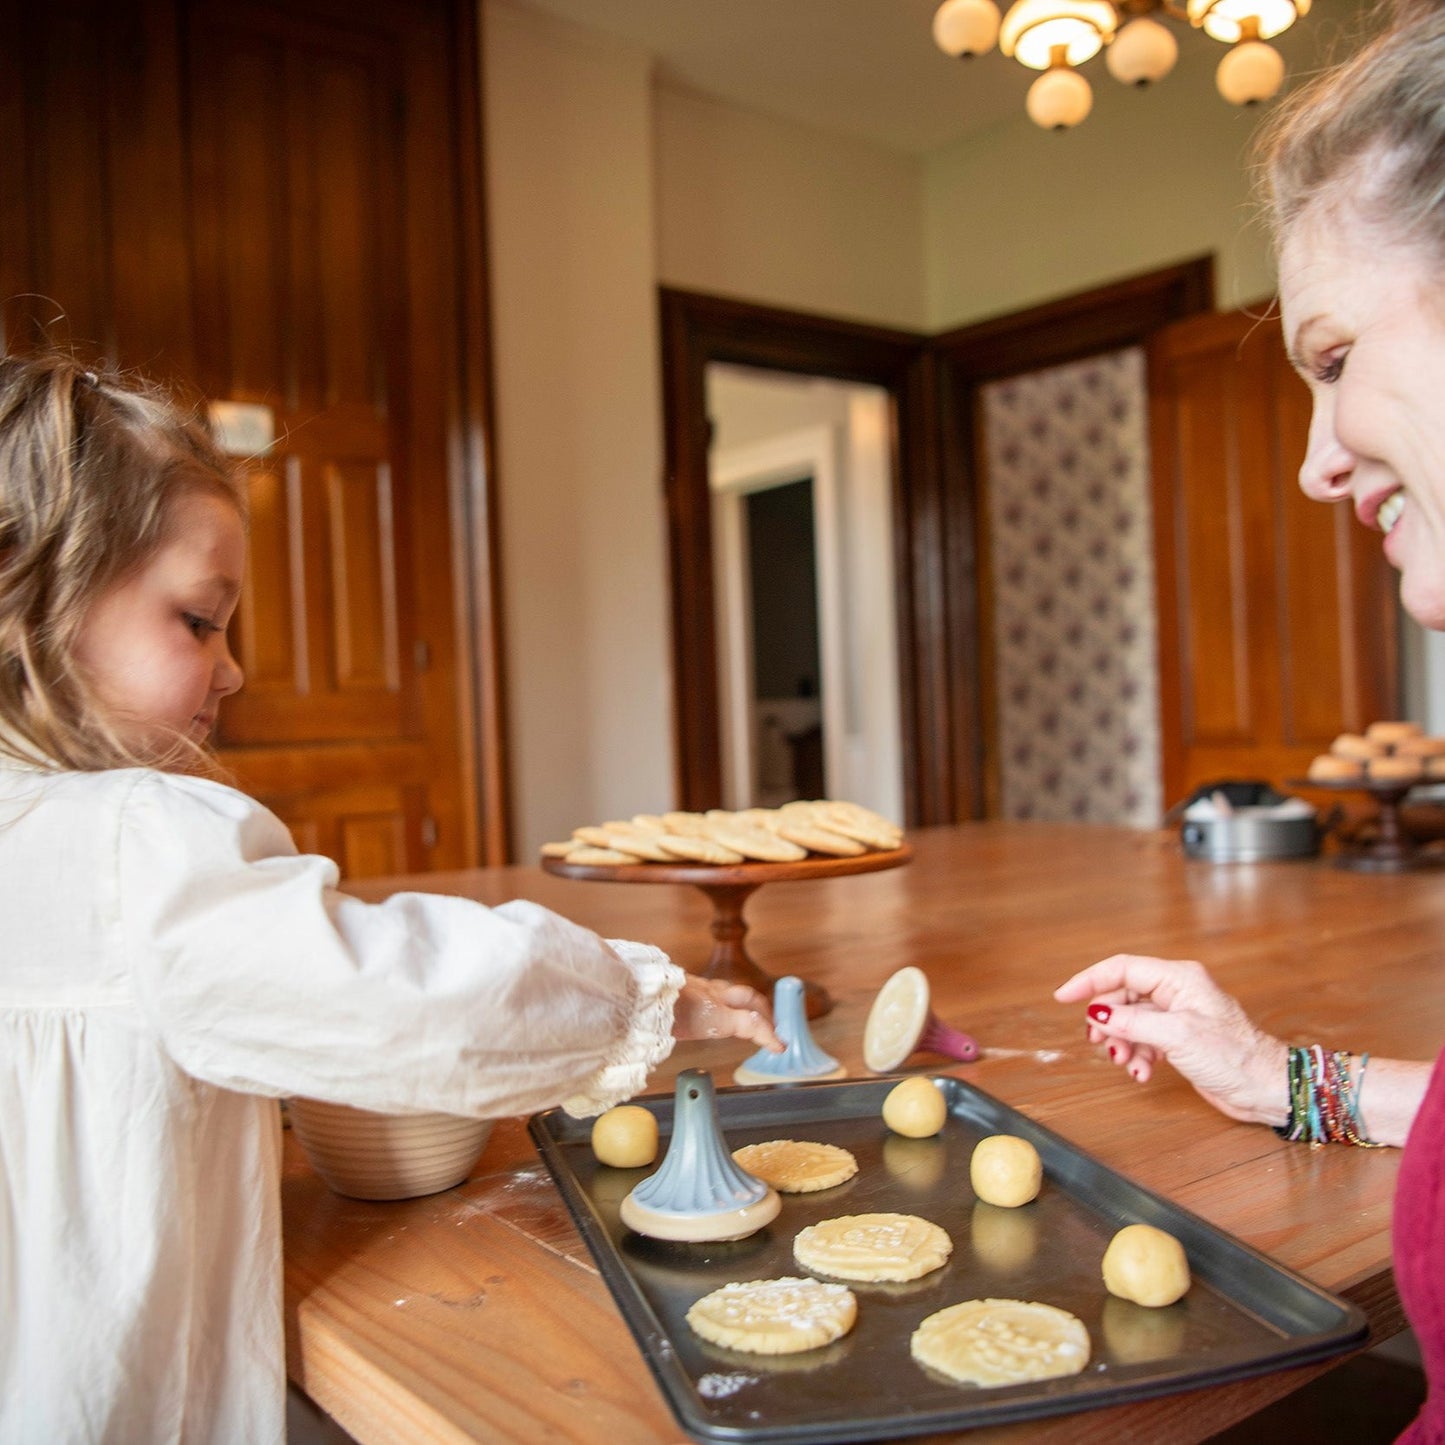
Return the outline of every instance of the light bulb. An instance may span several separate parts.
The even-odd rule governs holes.
[[[1031,68],[1043,70],[1052,65],[1055,50],[1064,46],[1068,65],[1081,65],[1112,39],[1117,23],[1117,12],[1110,0],[1014,0],[1002,22],[999,41],[1003,53]]]
[[[1142,86],[1160,80],[1172,70],[1179,54],[1177,40],[1169,28],[1146,16],[1141,16],[1126,24],[1106,51],[1106,64],[1111,74],[1122,83]]]
[[[1233,47],[1221,60],[1216,73],[1217,89],[1226,100],[1239,106],[1271,99],[1278,91],[1284,78],[1285,68],[1283,59],[1273,47],[1259,40],[1247,40]]]
[[[1026,109],[1030,118],[1042,128],[1057,130],[1075,126],[1087,117],[1092,107],[1092,92],[1087,79],[1066,65],[1048,69],[1034,81],[1027,94]]]
[[[940,49],[952,57],[968,57],[982,54],[992,49],[997,40],[1001,19],[995,0],[943,0],[933,19],[933,36]]]
[[[1257,22],[1257,37],[1266,39],[1281,33],[1310,11],[1312,0],[1188,0],[1187,12],[1192,23],[1203,28],[1209,36],[1226,44],[1232,44],[1244,37],[1244,22],[1252,19]]]

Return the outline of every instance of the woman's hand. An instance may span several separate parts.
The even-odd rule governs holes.
[[[679,1040],[735,1037],[745,1039],[774,1052],[782,1052],[785,1046],[772,1027],[770,1004],[764,995],[747,985],[703,978],[689,974],[675,1005],[672,1033]]]
[[[1110,957],[1073,976],[1054,992],[1060,1002],[1086,1002],[1090,1042],[1108,1045],[1109,1056],[1139,1082],[1149,1079],[1156,1058],[1166,1058],[1206,1100],[1231,1118],[1276,1126],[1285,1123],[1288,1113],[1287,1046],[1258,1029],[1233,998],[1221,991],[1199,963],[1123,954]]]

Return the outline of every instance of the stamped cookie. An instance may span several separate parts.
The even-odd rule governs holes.
[[[781,1278],[730,1283],[696,1301],[687,1312],[686,1321],[698,1336],[717,1345],[758,1354],[775,1355],[798,1353],[823,1346],[843,1336],[853,1327],[857,1312],[856,1298],[845,1286],[809,1279]]]
[[[706,836],[707,819],[702,813],[682,811],[670,811],[661,815],[662,822],[667,833],[682,836]]]
[[[706,818],[707,832],[704,836],[748,859],[773,862],[799,861],[806,857],[806,849],[769,830],[742,823],[733,814],[709,813]]]
[[[840,801],[828,801],[819,805],[814,815],[816,820],[830,831],[838,832],[876,850],[891,850],[901,846],[902,830],[880,815],[857,804]]]
[[[837,832],[810,824],[784,819],[778,829],[779,836],[797,844],[812,852],[834,856],[858,856],[867,851],[863,843]]]
[[[622,831],[613,826],[585,826],[574,829],[574,838],[590,846],[624,853],[636,859],[661,862],[672,861],[672,856],[662,849],[657,840],[662,835],[645,833],[641,829]]]
[[[1036,1302],[984,1298],[957,1304],[930,1315],[915,1329],[909,1346],[914,1360],[955,1380],[987,1387],[1006,1385],[1080,1373],[1088,1361],[1091,1346],[1087,1329],[1077,1317],[1056,1307]]]
[[[578,840],[574,838],[568,840],[544,843],[539,850],[542,857],[565,858],[578,847]]]
[[[641,860],[633,855],[609,848],[598,847],[579,842],[566,856],[567,862],[592,866],[606,865],[611,866],[631,864],[640,864]]]
[[[741,863],[745,861],[742,855],[704,836],[681,836],[666,834],[658,840],[660,845],[673,859],[697,862],[712,865],[728,865]]]
[[[780,1139],[742,1146],[731,1154],[741,1168],[770,1185],[780,1193],[808,1193],[834,1187],[853,1177],[859,1168],[851,1152],[837,1146],[823,1143]]]
[[[802,1229],[794,1240],[794,1257],[802,1267],[835,1277],[867,1282],[915,1280],[944,1265],[952,1251],[952,1240],[942,1228],[917,1216],[897,1213],[875,1213],[836,1217]]]

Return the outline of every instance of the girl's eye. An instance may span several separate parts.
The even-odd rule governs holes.
[[[1322,383],[1329,384],[1337,381],[1343,372],[1348,351],[1342,350],[1323,357],[1316,365],[1315,372],[1316,379]]]
[[[222,630],[206,618],[192,613],[184,613],[183,617],[186,626],[199,638],[207,636],[211,633]]]

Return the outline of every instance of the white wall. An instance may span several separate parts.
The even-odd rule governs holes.
[[[520,855],[577,823],[673,802],[670,654],[655,286],[663,284],[911,330],[943,330],[1210,251],[1218,252],[1220,305],[1252,299],[1271,288],[1264,239],[1249,228],[1242,158],[1253,120],[1212,95],[1212,46],[1150,93],[1124,92],[1094,64],[1097,111],[1077,133],[1046,135],[1023,118],[923,160],[759,115],[654,82],[650,56],[504,0],[481,0],[499,475],[515,845]],[[1282,41],[1296,75],[1369,1],[1331,0]],[[1203,42],[1184,36],[1186,55]]]
[[[655,93],[659,279],[668,286],[744,298],[750,301],[909,329],[925,325],[924,227],[924,170],[919,158],[755,114],[690,92],[660,86]]]
[[[1229,105],[1215,91],[1214,70],[1226,48],[1198,34],[1180,33],[1180,60],[1173,74],[1145,91],[1118,85],[1098,57],[1083,68],[1096,96],[1092,114],[1074,131],[1043,132],[1022,114],[1029,76],[1020,74],[1018,118],[927,156],[925,216],[928,330],[938,331],[1009,312],[1211,252],[1216,258],[1217,305],[1225,311],[1273,294],[1274,276],[1268,240],[1256,216],[1248,169],[1250,144],[1266,111]],[[1298,80],[1353,40],[1373,0],[1332,0],[1273,42],[1285,57],[1290,79]],[[976,64],[1010,64],[995,53]]]
[[[549,836],[566,836],[577,824],[671,805],[673,781],[666,549],[661,494],[661,418],[657,344],[651,153],[650,57],[495,0],[487,0],[484,17],[484,93],[492,285],[501,557],[505,612],[514,848],[525,859]]]

